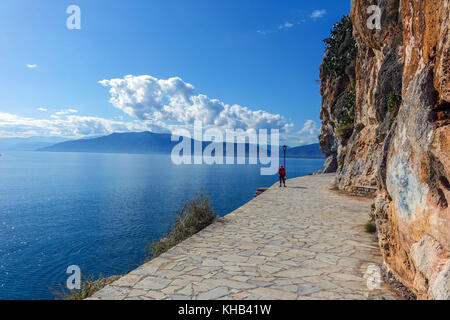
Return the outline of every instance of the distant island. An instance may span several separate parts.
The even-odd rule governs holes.
[[[164,154],[169,154],[178,142],[171,141],[171,134],[146,132],[130,132],[126,133],[115,133],[105,136],[95,138],[74,140],[66,141],[54,144],[37,149],[37,151],[54,152],[74,152],[97,153],[119,153],[142,154],[151,154],[155,153]],[[288,147],[285,157],[294,158],[319,159],[325,158],[323,153],[320,149],[319,144],[313,144],[309,145],[293,147]],[[203,142],[203,148],[210,143],[208,142]],[[280,148],[280,156],[283,155],[281,147]],[[248,152],[248,144],[246,144],[246,149]]]

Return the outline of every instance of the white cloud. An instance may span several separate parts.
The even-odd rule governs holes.
[[[78,110],[74,109],[64,109],[66,110],[61,110],[55,113],[55,115],[65,115],[69,114],[78,113]]]
[[[297,133],[301,134],[313,134],[318,130],[316,122],[312,120],[307,120],[304,124],[302,129]]]
[[[76,109],[64,109],[51,114],[47,119],[26,117],[0,111],[0,137],[57,136],[72,138],[77,138],[110,134],[114,132],[147,131],[158,132],[168,132],[181,128],[191,129],[191,125],[196,121],[201,121],[204,128],[235,129],[243,132],[261,129],[280,129],[282,133],[288,134],[293,127],[293,123],[287,123],[281,115],[267,112],[263,110],[251,110],[246,107],[235,104],[231,105],[216,99],[212,99],[203,94],[195,94],[195,87],[179,78],[172,78],[165,80],[144,75],[135,77],[130,75],[123,78],[99,81],[103,85],[109,87],[111,96],[110,101],[115,107],[136,119],[132,121],[126,120],[121,116],[111,119],[89,116],[81,116]],[[45,112],[48,108],[38,107],[38,111]]]
[[[37,64],[27,64],[27,66],[26,64],[27,68],[32,69],[37,68]]]
[[[326,9],[321,9],[319,10],[314,10],[311,15],[310,17],[314,19],[321,18],[325,16],[327,12]]]
[[[64,109],[66,110],[61,110],[51,115],[51,118],[55,119],[59,119],[61,116],[65,116],[66,115],[78,113],[78,110],[74,109]]]
[[[299,145],[311,144],[319,142],[318,141],[318,137],[320,133],[320,126],[318,126],[316,122],[312,120],[307,120],[304,124],[301,130],[297,133],[298,135],[296,141]]]
[[[253,111],[244,106],[227,104],[219,100],[210,98],[202,94],[194,95],[195,89],[193,85],[185,82],[180,78],[176,77],[165,80],[156,78],[148,75],[138,76],[129,75],[121,79],[102,80],[99,83],[108,88],[111,95],[110,101],[114,106],[129,115],[142,120],[172,121],[184,124],[192,124],[197,120],[202,122],[205,127],[212,127],[248,130],[267,129],[280,129],[285,130],[290,126],[280,114],[272,114],[262,110]]]
[[[57,118],[45,119],[38,119],[0,112],[0,137],[18,137],[41,136],[61,136],[71,138],[79,138],[89,136],[105,135],[117,132],[143,131],[162,132],[169,132],[165,124],[160,122],[148,120],[127,122],[107,119],[97,117],[81,116],[71,114]]]
[[[289,22],[285,22],[284,24],[279,26],[279,29],[288,29],[293,27],[294,25],[294,24]]]

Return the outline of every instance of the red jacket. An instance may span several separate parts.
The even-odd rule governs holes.
[[[286,176],[286,172],[284,168],[280,168],[279,171],[279,175],[283,177]]]

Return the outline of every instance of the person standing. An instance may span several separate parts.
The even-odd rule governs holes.
[[[280,166],[279,170],[279,174],[280,186],[278,187],[281,187],[283,182],[284,187],[286,187],[286,172],[284,167],[282,166]]]

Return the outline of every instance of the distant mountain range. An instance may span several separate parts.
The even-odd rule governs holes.
[[[314,144],[313,144],[288,148],[286,153],[286,157],[293,158],[306,158],[318,159],[325,158],[324,154],[322,152],[318,143]]]
[[[132,132],[128,133],[114,133],[106,136],[95,138],[75,140],[68,141],[56,144],[39,149],[38,151],[67,152],[116,153],[169,153],[178,142],[171,142],[171,135],[147,132]]]
[[[34,151],[38,149],[50,146],[67,140],[63,138],[57,137],[31,137],[27,138],[0,138],[0,150],[19,151]]]
[[[161,153],[166,154],[170,153],[175,145],[179,143],[178,141],[171,141],[171,134],[144,132],[131,132],[129,133],[115,133],[101,137],[88,139],[72,140],[38,148],[38,151],[57,152],[75,152],[98,153],[129,153],[142,154]],[[325,158],[317,143],[310,145],[288,148],[286,156],[292,158],[309,158],[316,159]],[[207,146],[211,142],[203,142],[203,148]],[[248,153],[248,144],[246,144],[246,153]],[[280,146],[280,156],[282,156],[282,151]]]

